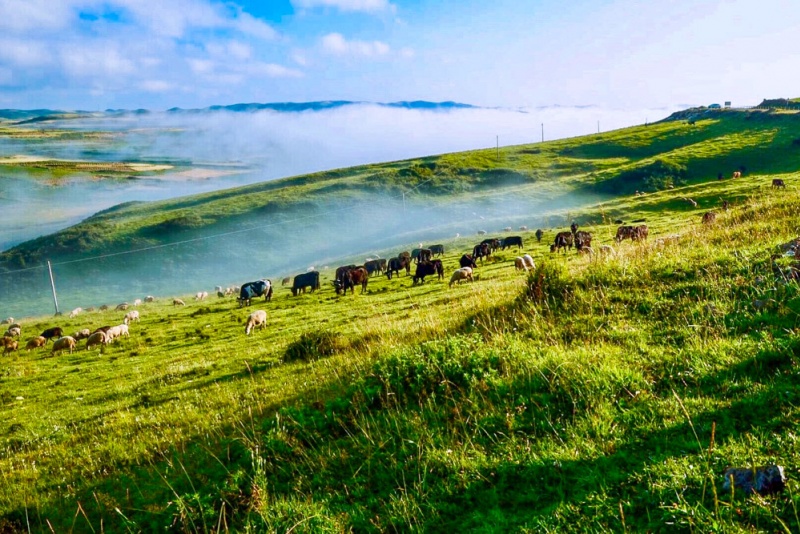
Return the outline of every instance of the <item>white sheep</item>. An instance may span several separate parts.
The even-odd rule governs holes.
[[[136,306],[140,306],[142,304],[142,300],[137,298],[136,300],[135,298],[133,305]]]
[[[13,317],[9,317],[4,320],[0,324],[11,324],[15,322],[14,318]]]
[[[267,315],[264,310],[256,310],[249,315],[246,325],[245,330],[246,336],[257,327],[262,329],[266,328],[266,323]]]
[[[81,307],[79,307],[74,309],[69,313],[68,317],[70,318],[70,319],[75,317],[80,314],[83,310]]]
[[[203,300],[208,297],[208,293],[204,291],[202,292],[198,292],[195,296],[195,300],[199,300],[199,301]]]
[[[76,347],[76,341],[73,337],[69,336],[65,336],[60,338],[55,341],[53,346],[52,353],[53,355],[57,352],[68,349],[71,354]]]
[[[123,302],[115,307],[115,310],[119,311],[123,311],[128,309],[129,305],[127,302]]]
[[[459,282],[463,280],[469,280],[470,282],[474,281],[473,276],[473,271],[471,267],[463,267],[454,271],[452,275],[449,284],[450,288],[454,283]]]
[[[522,256],[523,263],[526,267],[526,271],[528,269],[533,269],[535,268],[535,264],[534,259],[528,254],[526,254]]]
[[[29,351],[38,348],[44,347],[47,343],[47,339],[42,336],[38,336],[28,341],[25,349]]]
[[[147,303],[151,303],[156,301],[155,297],[153,296],[147,295],[144,300]]]
[[[132,310],[126,314],[123,320],[123,324],[127,325],[128,324],[132,322],[137,321],[137,323],[140,319],[140,316],[138,311],[136,310]]]
[[[173,301],[173,305],[178,306],[184,306],[186,305],[184,301],[180,299],[176,298],[174,298]]]
[[[19,338],[21,335],[21,330],[19,326],[14,325],[7,330],[4,335],[6,337],[15,337]]]

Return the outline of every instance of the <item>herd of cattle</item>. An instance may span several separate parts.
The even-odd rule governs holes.
[[[376,275],[386,275],[389,280],[403,272],[412,277],[414,285],[424,283],[426,277],[436,276],[439,281],[444,279],[444,266],[440,258],[445,252],[444,246],[440,244],[424,247],[420,244],[418,248],[402,252],[391,258],[368,259],[363,265],[345,265],[336,269],[332,284],[336,294],[354,293],[359,285],[362,293],[366,292],[370,277]],[[63,350],[74,351],[79,340],[87,339],[86,349],[110,344],[116,338],[129,335],[128,323],[139,320],[139,312],[134,310],[126,314],[121,325],[80,330],[72,335],[65,335],[60,327],[51,327],[27,342],[26,349],[31,350],[45,346],[49,340],[53,340],[53,354]],[[524,248],[523,238],[519,236],[509,236],[504,238],[486,238],[472,248],[471,253],[463,253],[459,260],[459,267],[451,274],[449,285],[474,280],[473,271],[486,260],[491,258],[497,251],[515,248],[518,252]],[[261,279],[238,286],[214,288],[218,297],[238,294],[237,301],[240,307],[250,306],[254,298],[264,297],[266,303],[272,299],[274,287],[269,279]],[[573,246],[580,253],[591,253],[592,234],[579,229],[577,224],[573,223],[568,231],[558,232],[550,246],[550,252],[565,251]],[[316,269],[300,274],[282,279],[282,285],[292,284],[290,288],[293,297],[308,291],[313,292],[321,288],[320,274]],[[3,354],[19,349],[18,341],[21,336],[21,326],[10,318],[3,322],[10,324],[2,339]],[[622,225],[617,229],[615,241],[619,242],[625,239],[636,241],[647,240],[648,230],[647,225],[631,226]],[[248,335],[256,328],[263,327],[266,318],[262,309],[249,316],[245,330]],[[527,254],[514,258],[515,269],[526,271],[535,267],[533,258]],[[208,292],[197,292],[194,300],[203,300],[208,297]],[[70,320],[83,312],[83,308],[76,308],[69,314]],[[544,232],[540,228],[534,234],[538,243],[543,239]],[[119,311],[126,311],[130,304],[122,303],[114,308]],[[183,300],[175,298],[173,305],[186,305]],[[155,298],[149,295],[143,302],[154,302]],[[142,300],[136,299],[134,306],[141,304]],[[102,306],[99,310],[108,310],[109,306]],[[607,244],[601,249],[610,249]]]

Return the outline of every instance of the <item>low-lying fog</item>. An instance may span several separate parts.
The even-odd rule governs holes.
[[[593,133],[599,128],[604,131],[660,119],[668,115],[672,109],[640,110],[614,110],[597,107],[551,107],[516,110],[496,109],[456,109],[445,111],[416,110],[363,104],[321,111],[240,113],[219,111],[188,114],[155,113],[114,118],[71,120],[43,123],[36,126],[91,130],[109,130],[119,133],[111,139],[71,141],[0,139],[0,157],[20,154],[52,158],[106,161],[166,161],[180,166],[173,171],[151,177],[131,179],[119,178],[92,180],[77,176],[57,181],[0,168],[0,251],[22,242],[70,226],[98,211],[129,200],[158,200],[323,170],[496,146],[498,139],[501,146],[541,141],[543,123],[545,140]],[[204,168],[187,174],[186,166]]]

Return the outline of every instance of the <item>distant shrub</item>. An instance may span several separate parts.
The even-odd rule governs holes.
[[[143,228],[141,232],[146,235],[158,235],[196,229],[204,226],[213,222],[194,214],[190,214],[172,218]]]
[[[305,332],[295,341],[287,347],[284,357],[284,361],[311,361],[330,356],[345,349],[347,346],[346,342],[339,334],[323,330],[319,331]]]

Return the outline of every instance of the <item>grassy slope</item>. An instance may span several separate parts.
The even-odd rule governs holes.
[[[450,289],[436,281],[412,288],[409,279],[372,278],[369,294],[336,298],[330,289],[294,298],[279,290],[273,303],[252,305],[269,313],[269,330],[244,338],[242,322],[247,313],[230,300],[212,300],[175,309],[166,302],[142,306],[143,323],[132,326],[132,336],[105,351],[51,357],[46,353],[19,353],[3,359],[0,386],[0,512],[8,528],[43,530],[180,530],[243,529],[308,532],[354,530],[604,531],[641,530],[795,531],[800,529],[796,508],[797,418],[798,288],[775,275],[769,259],[775,245],[797,236],[797,189],[773,191],[767,187],[773,175],[756,173],[736,181],[712,181],[643,196],[621,197],[578,214],[602,244],[612,241],[615,213],[647,217],[652,232],[649,245],[622,244],[609,260],[549,255],[544,244],[527,243],[545,277],[529,300],[525,276],[513,271],[511,251],[479,269],[479,281]],[[790,493],[765,500],[721,493],[721,473],[727,465],[756,465],[772,461],[788,467]],[[57,322],[67,330],[119,322],[120,312],[96,312]],[[701,227],[697,220],[722,197],[735,202],[715,227]],[[445,266],[449,273],[473,239],[449,242]],[[54,323],[49,318],[23,323],[24,339]],[[681,233],[679,243],[656,245],[658,235]],[[763,161],[767,169],[783,172],[791,164]],[[693,197],[701,206],[695,210],[679,197]],[[463,162],[481,155],[445,156]],[[800,176],[782,173],[792,185]],[[726,154],[728,168],[739,156]]]
[[[575,192],[610,193],[602,184],[611,184],[614,194],[654,190],[645,181],[619,182],[620,175],[645,167],[660,159],[685,168],[681,183],[699,183],[744,166],[748,172],[765,173],[789,172],[800,166],[800,149],[791,143],[800,136],[800,115],[759,111],[745,112],[721,111],[690,126],[684,121],[668,121],[601,134],[546,143],[503,148],[498,162],[495,150],[466,152],[324,172],[165,201],[131,205],[101,213],[59,233],[24,243],[0,255],[0,268],[11,268],[41,262],[44,257],[56,260],[121,251],[187,237],[192,238],[248,227],[265,216],[276,221],[299,214],[319,213],[342,200],[346,205],[356,205],[371,197],[390,195],[400,198],[402,192],[419,186],[418,191],[440,202],[479,199],[485,195],[506,192],[518,198],[539,198],[547,194],[566,197]],[[675,181],[669,176],[664,185]]]

